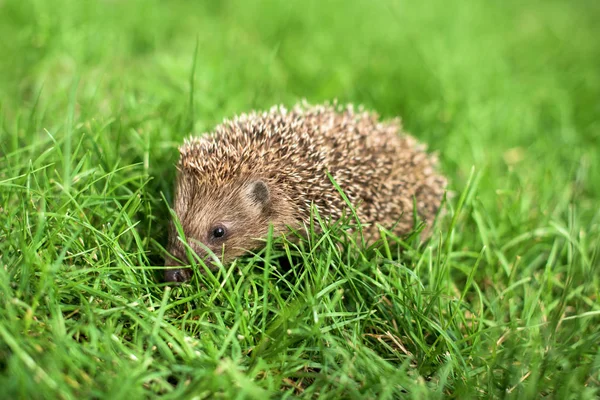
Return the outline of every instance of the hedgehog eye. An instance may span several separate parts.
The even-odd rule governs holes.
[[[222,238],[226,235],[226,231],[225,227],[221,226],[217,226],[215,227],[214,227],[211,233],[212,237],[218,239],[218,238]]]

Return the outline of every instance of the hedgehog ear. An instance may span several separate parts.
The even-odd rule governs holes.
[[[267,185],[264,181],[260,180],[255,180],[249,184],[247,192],[250,200],[264,211],[267,211],[270,205],[270,193],[269,189]]]

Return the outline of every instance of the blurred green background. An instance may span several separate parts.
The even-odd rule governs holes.
[[[208,130],[223,118],[254,108],[266,108],[275,103],[290,105],[303,97],[314,103],[330,99],[363,104],[387,117],[401,115],[408,130],[442,153],[444,168],[460,186],[473,165],[487,174],[482,182],[487,192],[506,188],[506,180],[515,173],[531,190],[540,206],[549,206],[556,192],[537,187],[567,182],[581,162],[592,175],[578,190],[598,196],[597,186],[585,183],[599,180],[596,155],[588,153],[600,144],[598,124],[600,83],[598,71],[600,55],[595,26],[600,14],[598,1],[426,1],[363,1],[339,2],[297,1],[201,2],[175,1],[2,1],[0,12],[0,85],[7,151],[16,149],[50,128],[64,123],[69,96],[77,82],[77,117],[82,124],[91,119],[107,125],[106,136],[114,135],[114,121],[150,135],[151,168],[176,163],[174,147],[188,133]],[[26,117],[35,105],[36,129],[16,133],[14,121]],[[190,79],[196,43],[198,47],[192,101]],[[138,144],[120,142],[115,154],[127,160],[129,152],[122,148]]]
[[[182,300],[167,318],[176,331],[143,325],[154,318],[163,292],[140,271],[128,276],[125,267],[161,265],[168,211],[162,196],[171,201],[178,147],[184,137],[208,131],[225,117],[282,103],[289,106],[304,98],[313,103],[335,99],[364,105],[385,117],[401,116],[406,129],[438,153],[454,192],[462,193],[473,170],[471,189],[453,225],[444,219],[438,241],[444,242],[441,292],[419,292],[420,300],[436,305],[426,311],[445,319],[442,304],[463,289],[463,272],[475,268],[468,281],[478,286],[476,294],[461,299],[474,314],[479,310],[485,328],[469,347],[443,346],[430,351],[430,343],[408,347],[419,363],[419,378],[406,378],[412,393],[502,396],[507,386],[523,397],[551,393],[561,399],[586,392],[591,399],[598,384],[598,297],[600,285],[597,270],[600,230],[600,2],[596,0],[493,1],[489,0],[366,1],[0,0],[0,266],[0,316],[0,385],[28,398],[39,381],[25,355],[31,355],[67,398],[90,393],[100,397],[133,391],[139,395],[172,390],[166,376],[175,370],[192,380],[237,392],[205,350],[231,339],[245,351],[254,347],[252,329],[241,340],[229,338],[229,327],[245,318],[228,309],[210,320],[223,328],[201,344],[203,365],[188,371],[188,353],[160,355],[137,370],[137,376],[116,378],[118,371],[132,366],[128,351],[142,358],[146,334],[154,340],[183,332],[177,312],[188,303]],[[400,365],[413,365],[413,358],[403,356],[388,370],[374,370],[366,378],[346,371],[339,382],[359,381],[356,392],[368,397],[384,393],[370,384]],[[278,391],[285,373],[269,366],[272,375],[255,375],[246,387],[255,398],[263,395],[262,388]],[[407,316],[406,325],[390,326],[388,320],[368,320],[367,327],[350,325],[357,338],[361,329],[379,327],[410,338],[414,321]],[[138,319],[109,311],[143,297],[147,308]],[[376,343],[366,359],[394,360],[398,353]],[[433,270],[417,272],[421,283],[437,273],[427,250],[419,249]],[[526,330],[515,330],[507,340],[501,327],[513,322]],[[566,315],[583,314],[582,322],[557,322]],[[96,364],[95,347],[109,361],[96,369]],[[48,342],[57,343],[48,353],[35,353]],[[88,306],[89,298],[102,298],[103,303]],[[481,252],[483,260],[479,269],[472,264]],[[521,380],[531,364],[535,374]],[[91,342],[78,342],[81,330]],[[141,385],[155,379],[159,388]],[[114,348],[113,336],[126,343]],[[450,204],[449,216],[456,207],[457,196]],[[312,318],[311,308],[298,313]],[[198,294],[194,302],[209,301]],[[52,397],[52,391],[33,396]]]

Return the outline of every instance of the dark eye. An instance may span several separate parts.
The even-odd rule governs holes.
[[[217,226],[219,227],[215,227],[212,232],[212,236],[215,238],[221,238],[225,236],[226,232],[225,228],[221,226]]]

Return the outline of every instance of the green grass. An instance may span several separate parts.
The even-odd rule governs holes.
[[[2,0],[0,8],[0,398],[222,398],[313,397],[332,398],[597,398],[600,394],[600,101],[599,3],[595,1],[387,1],[321,2],[316,0],[247,2]],[[361,103],[387,117],[402,116],[405,128],[438,152],[455,193],[430,242],[407,238],[400,256],[390,237],[390,246],[363,253],[338,228],[295,246],[283,242],[208,275],[196,275],[190,285],[168,288],[161,281],[162,251],[172,195],[178,144],[191,133],[206,132],[226,116],[279,103],[291,105],[300,99]]]

